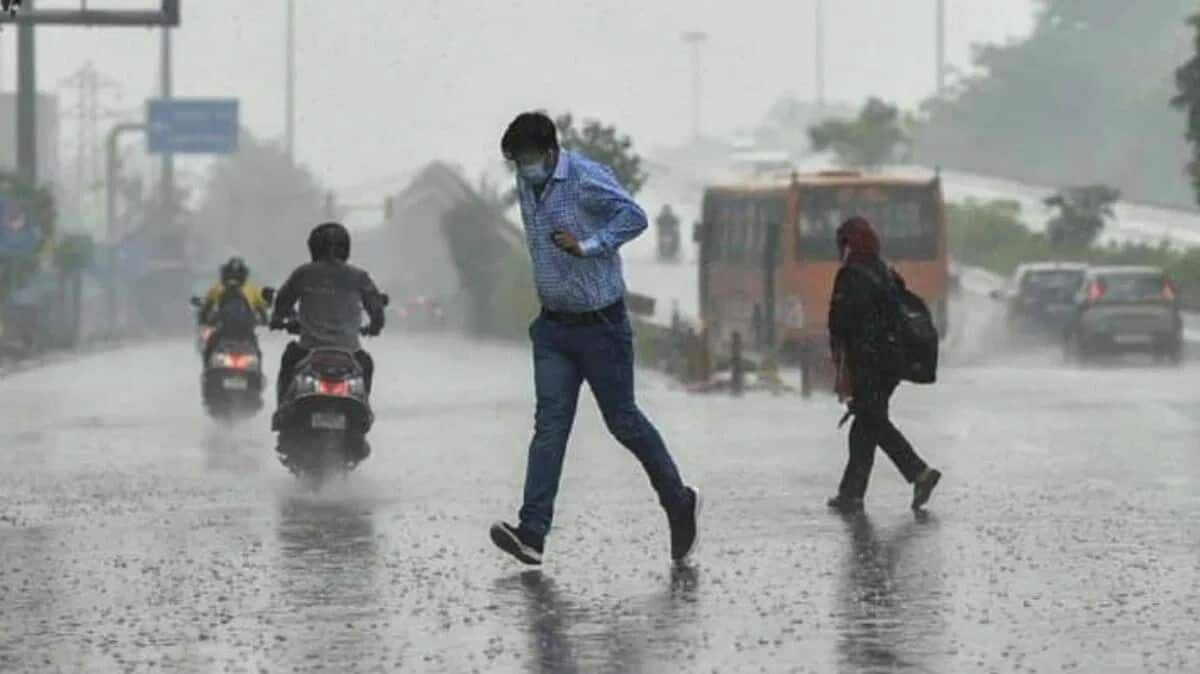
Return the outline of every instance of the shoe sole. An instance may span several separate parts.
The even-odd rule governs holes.
[[[694,517],[696,526],[695,529],[696,533],[692,544],[686,553],[678,558],[674,558],[673,562],[677,564],[684,564],[688,562],[690,557],[697,552],[701,541],[701,537],[700,518],[704,501],[698,489],[690,486],[695,496]]]
[[[933,474],[930,479],[930,483],[927,488],[923,492],[923,499],[922,493],[918,493],[914,498],[912,505],[912,510],[918,510],[925,506],[929,501],[934,490],[940,481],[941,477],[940,472]]]
[[[521,542],[508,528],[500,524],[494,524],[490,530],[490,538],[496,546],[525,564],[532,566],[539,566],[542,562],[540,553]]]

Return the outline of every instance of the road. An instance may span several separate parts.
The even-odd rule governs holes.
[[[582,405],[544,570],[527,573],[489,547],[487,525],[517,509],[531,415],[530,364],[525,349],[448,338],[392,337],[372,345],[380,366],[373,457],[345,482],[316,497],[300,492],[274,459],[265,416],[230,430],[204,419],[196,391],[196,358],[188,341],[153,343],[55,364],[0,379],[0,459],[0,670],[18,672],[246,672],[275,671],[536,672],[1046,672],[1200,671],[1200,364],[1173,369],[1130,361],[1090,370],[1062,368],[1051,350],[950,359],[939,386],[902,388],[894,405],[897,422],[946,477],[925,519],[907,511],[908,489],[882,457],[876,464],[866,518],[845,520],[824,510],[844,461],[844,437],[834,426],[840,411],[830,399],[756,394],[740,399],[686,395],[652,373],[640,378],[642,403],[669,439],[686,476],[707,494],[702,546],[693,567],[671,569],[664,520],[636,463],[608,437],[591,405]]]

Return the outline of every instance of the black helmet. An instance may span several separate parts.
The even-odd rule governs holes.
[[[220,278],[223,283],[235,282],[238,283],[245,283],[249,275],[249,269],[245,262],[242,258],[234,256],[230,258],[227,262],[220,267]]]
[[[351,244],[349,231],[338,222],[326,222],[315,227],[311,232],[308,239],[308,246],[313,262],[325,259],[334,259],[345,263],[350,256]]]

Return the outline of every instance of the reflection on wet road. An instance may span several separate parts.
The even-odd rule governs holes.
[[[707,493],[704,540],[694,567],[673,570],[667,561],[666,523],[635,461],[610,439],[591,405],[584,405],[571,446],[545,569],[528,573],[491,550],[487,524],[517,510],[532,408],[528,354],[518,348],[408,337],[379,341],[375,453],[357,472],[319,496],[303,492],[276,462],[265,416],[226,428],[202,417],[187,341],[145,345],[0,379],[0,458],[0,671],[371,672],[817,672],[1200,671],[1200,395],[1194,363],[1180,370],[1132,364],[1088,370],[1062,368],[1053,358],[1024,353],[1008,362],[982,358],[947,368],[938,387],[904,387],[896,399],[896,420],[947,477],[921,521],[907,512],[908,488],[885,460],[877,461],[865,517],[843,519],[824,510],[846,452],[832,400],[751,394],[741,399],[687,396],[653,375],[643,377],[641,395],[689,478]]]

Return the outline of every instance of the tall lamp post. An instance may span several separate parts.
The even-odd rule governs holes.
[[[701,73],[699,48],[708,38],[708,34],[700,31],[689,31],[682,34],[683,42],[690,47],[692,71],[691,111],[692,119],[692,135],[693,141],[698,141],[701,133],[700,122],[701,92]]]

